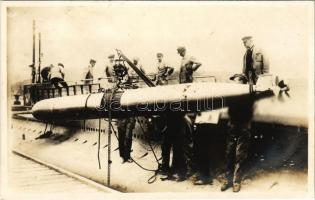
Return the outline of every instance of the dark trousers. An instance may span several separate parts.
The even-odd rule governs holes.
[[[120,156],[121,157],[125,160],[126,160],[130,159],[130,155],[132,144],[132,136],[133,130],[135,126],[135,118],[131,118],[133,117],[129,118],[123,119],[119,119],[117,123],[118,131],[119,148],[119,152]]]
[[[248,150],[250,143],[250,131],[248,127],[234,127],[232,126],[230,130],[227,138],[226,159],[227,163],[226,168],[226,175],[225,173],[226,178],[229,182],[238,183],[240,183],[243,175],[244,169],[244,161],[247,159],[248,155]]]
[[[210,161],[211,147],[211,141],[212,143],[210,136],[214,133],[209,133],[209,127],[205,125],[199,125],[198,130],[197,128],[196,134],[194,138],[194,155],[196,162],[196,169],[199,172],[201,177],[205,178],[209,178],[210,176],[210,165],[211,159]]]
[[[169,169],[170,155],[171,150],[173,147],[173,153],[172,170],[174,173],[178,173],[183,175],[185,174],[187,170],[186,161],[184,153],[185,133],[185,121],[183,116],[181,115],[170,115],[172,116],[167,116],[167,130],[164,134],[163,136],[162,147],[162,167],[165,169]]]
[[[61,78],[57,77],[55,77],[51,79],[51,83],[56,87],[54,88],[62,88],[59,86],[59,82],[62,86],[63,87],[68,87],[67,83]]]
[[[253,116],[254,106],[253,108],[254,103],[254,99],[250,97],[240,97],[236,103],[230,105],[228,112],[230,118],[229,123],[230,128],[228,131],[226,151],[226,159],[227,163],[226,168],[226,177],[229,181],[233,181],[233,183],[240,183],[243,175],[244,170],[245,162],[248,156],[248,151],[250,143],[250,138],[251,134],[250,132],[251,120]]]

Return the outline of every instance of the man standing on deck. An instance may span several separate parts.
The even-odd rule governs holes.
[[[130,67],[128,67],[128,79],[133,85],[134,86],[139,87],[139,77],[137,73]],[[144,70],[142,65],[139,61],[139,58],[138,57],[134,57],[133,59],[132,57],[132,61],[135,66],[144,74],[145,74],[145,70]]]
[[[32,79],[31,77],[31,83],[35,83],[36,75],[36,69],[34,64],[32,64],[28,66],[31,67],[32,72],[31,70],[31,75]]]
[[[127,118],[118,119],[117,122],[118,136],[119,148],[119,152],[120,156],[122,159],[122,163],[131,162],[132,162],[131,156],[130,156],[132,144],[133,129],[135,128],[135,124],[136,122],[135,117],[129,117]],[[124,65],[116,63],[113,67],[114,73],[115,78],[116,76],[116,83],[118,87],[119,88],[124,90],[127,89],[131,89],[135,87],[133,83],[131,81],[129,77],[128,70]]]
[[[116,55],[112,54],[108,56],[108,60],[109,59],[107,64],[106,65],[105,70],[105,74],[108,79],[108,82],[114,82],[115,80],[114,81],[115,75],[114,67],[115,63],[115,59],[114,61],[115,56]]]
[[[246,77],[249,84],[256,84],[257,81],[259,76],[263,74],[268,74],[269,72],[269,62],[267,58],[265,53],[264,53],[254,45],[253,41],[251,36],[246,36],[242,38],[242,39],[244,46],[246,49],[246,51],[243,58],[243,68],[242,72]]]
[[[187,56],[185,47],[178,47],[177,50],[178,54],[182,57],[180,67],[179,82],[182,83],[192,83],[193,81],[193,72],[195,72],[201,65],[201,63],[196,61],[197,60],[193,57]]]
[[[93,83],[93,79],[94,75],[93,70],[94,72],[94,67],[96,63],[96,62],[93,58],[92,60],[91,58],[90,63],[85,70],[84,75],[84,82],[85,84],[89,84]]]
[[[241,188],[241,182],[243,174],[244,168],[244,164],[248,156],[248,149],[250,144],[251,130],[251,121],[253,114],[253,106],[254,102],[249,98],[243,98],[238,101],[239,102],[229,106],[228,112],[229,116],[229,127],[227,139],[226,154],[226,166],[225,179],[221,187],[221,191],[224,191],[233,186],[233,192],[239,192]],[[269,72],[269,64],[265,54],[264,54],[254,46],[251,36],[247,36],[242,38],[243,43],[246,49],[245,54],[243,58],[243,68],[242,72],[246,79],[243,83],[247,83],[251,85],[256,84],[258,77],[262,74]]]
[[[194,57],[188,56],[186,52],[186,48],[182,46],[181,46],[177,48],[177,50],[178,54],[182,57],[180,65],[179,82],[179,83],[183,84],[184,83],[192,83],[193,81],[193,74],[202,64],[195,59]],[[192,175],[192,174],[196,167],[195,165],[198,165],[195,160],[196,160],[196,155],[195,145],[200,145],[194,143],[196,140],[190,132],[186,130],[186,133],[184,134],[185,138],[184,147],[185,157],[188,169],[188,175]],[[211,180],[208,178],[201,179],[201,176],[197,176],[197,180],[193,183],[199,185],[209,183],[209,181],[205,181],[206,179]],[[189,119],[190,123],[193,125],[195,119],[195,115],[194,114],[186,115],[186,118]]]
[[[161,148],[162,152],[162,166],[161,164],[160,172],[165,175],[169,175],[171,174],[170,165],[170,156],[171,148],[175,149],[174,145],[175,141],[175,135],[171,132],[177,133],[180,131],[175,129],[181,127],[174,127],[175,121],[171,120],[172,116],[165,116],[166,120],[166,126],[168,127],[166,131],[163,135],[162,140]],[[157,53],[157,73],[153,80],[153,81],[157,80],[156,85],[167,85],[168,83],[168,78],[173,72],[175,70],[163,61],[163,54],[161,53]]]
[[[162,145],[162,171],[166,171],[169,165],[169,160],[170,148],[173,147],[173,153],[172,172],[174,175],[176,181],[184,181],[187,177],[187,162],[190,169],[191,165],[191,156],[192,150],[189,144],[191,140],[191,136],[187,128],[187,122],[184,115],[180,114],[173,114],[166,117],[167,125],[167,130],[164,136],[164,143],[166,143]],[[186,55],[186,47],[178,47],[177,50],[178,54],[182,57],[180,68],[179,83],[189,83],[193,82],[193,72],[197,70],[202,64],[198,62],[193,58]]]
[[[117,122],[118,135],[119,145],[119,154],[122,159],[122,163],[128,162],[132,162],[131,156],[130,156],[132,144],[133,129],[135,128],[135,124],[136,122],[134,117],[130,117],[128,118],[118,119]]]
[[[163,54],[161,53],[157,53],[157,73],[153,80],[154,82],[156,79],[156,85],[167,85],[168,83],[168,77],[173,73],[174,69],[174,68],[169,66],[163,59]]]

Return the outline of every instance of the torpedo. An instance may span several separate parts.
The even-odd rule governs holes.
[[[229,83],[190,83],[188,84],[182,84],[132,89],[121,91],[116,91],[106,90],[105,92],[82,95],[70,96],[47,99],[37,102],[32,109],[32,113],[35,118],[42,121],[55,121],[76,120],[93,119],[111,116],[113,118],[121,118],[131,116],[145,116],[173,112],[183,113],[194,112],[223,108],[234,102],[242,101],[242,98],[251,98],[255,100],[270,97],[274,95],[273,91],[269,89],[250,93],[248,85]]]

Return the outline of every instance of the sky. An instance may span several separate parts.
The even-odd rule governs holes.
[[[177,70],[179,69],[180,58],[175,49],[179,46],[186,46],[188,56],[193,56],[202,63],[201,72],[222,71],[234,73],[240,73],[242,69],[242,60],[245,50],[241,40],[243,36],[252,35],[256,46],[264,50],[270,61],[271,72],[286,77],[308,78],[308,73],[313,45],[313,11],[312,2],[227,2],[223,3],[213,2],[162,2],[158,3],[150,2],[131,3],[121,2],[105,2],[99,3],[61,6],[61,4],[24,6],[12,6],[7,8],[7,67],[10,81],[17,81],[30,79],[30,70],[29,66],[32,62],[32,21],[36,19],[36,39],[40,31],[42,38],[42,67],[61,62],[65,65],[66,80],[73,81],[82,79],[84,68],[88,65],[91,58],[96,60],[95,77],[103,77],[108,55],[120,48],[128,58],[138,57],[147,72],[156,72],[156,52],[164,53],[165,60]]]

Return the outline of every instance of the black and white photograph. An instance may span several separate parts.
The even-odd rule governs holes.
[[[1,6],[1,171],[0,199],[54,199],[58,198],[73,199],[199,199],[292,198],[301,199],[314,198],[314,1],[308,1],[149,1],[44,1],[2,1]]]

